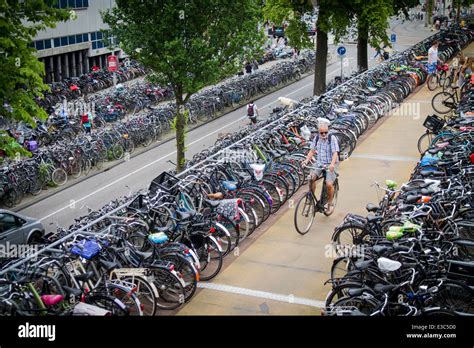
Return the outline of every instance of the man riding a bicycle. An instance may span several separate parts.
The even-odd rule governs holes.
[[[309,152],[302,164],[305,166],[310,162],[315,154],[317,154],[316,162],[310,174],[310,179],[309,181],[310,189],[316,197],[316,185],[317,181],[322,175],[324,170],[326,170],[327,203],[325,206],[326,213],[331,214],[334,208],[333,200],[334,196],[334,184],[337,175],[339,163],[339,158],[338,154],[340,150],[336,136],[332,135],[330,137],[328,130],[328,122],[319,122],[319,134],[316,135],[311,144]]]

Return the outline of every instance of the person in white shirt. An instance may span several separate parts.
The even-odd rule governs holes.
[[[258,109],[256,105],[252,100],[247,106],[247,117],[249,117],[251,124],[255,127],[257,123]]]
[[[433,44],[428,51],[428,74],[432,74],[436,72],[436,66],[438,61],[441,62],[441,61],[438,57],[438,51],[439,43],[440,43],[437,39]]]

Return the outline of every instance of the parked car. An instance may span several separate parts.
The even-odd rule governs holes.
[[[45,233],[45,230],[41,222],[37,219],[21,215],[11,211],[0,209],[0,244],[4,244],[8,242],[11,244],[29,244],[40,243]]]

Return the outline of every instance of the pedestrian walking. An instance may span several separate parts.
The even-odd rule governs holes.
[[[257,117],[259,116],[258,111],[258,109],[254,101],[251,101],[247,106],[247,118],[248,116],[250,120],[250,124],[254,126],[255,127],[257,123]]]
[[[252,66],[248,60],[245,65],[245,70],[247,74],[251,74],[252,72]]]
[[[92,123],[92,114],[89,112],[85,112],[87,113],[82,114],[81,119],[81,123],[87,135],[91,133]]]

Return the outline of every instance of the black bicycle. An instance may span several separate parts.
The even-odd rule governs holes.
[[[294,216],[294,221],[295,227],[298,233],[304,235],[309,231],[314,221],[316,213],[322,213],[327,216],[332,215],[333,209],[329,214],[325,209],[325,205],[327,202],[327,197],[326,178],[327,168],[324,166],[321,177],[316,180],[320,180],[323,179],[321,194],[319,201],[310,188],[297,203]],[[335,207],[337,200],[339,187],[337,175],[336,173],[336,179],[334,183],[334,193],[333,204]]]

